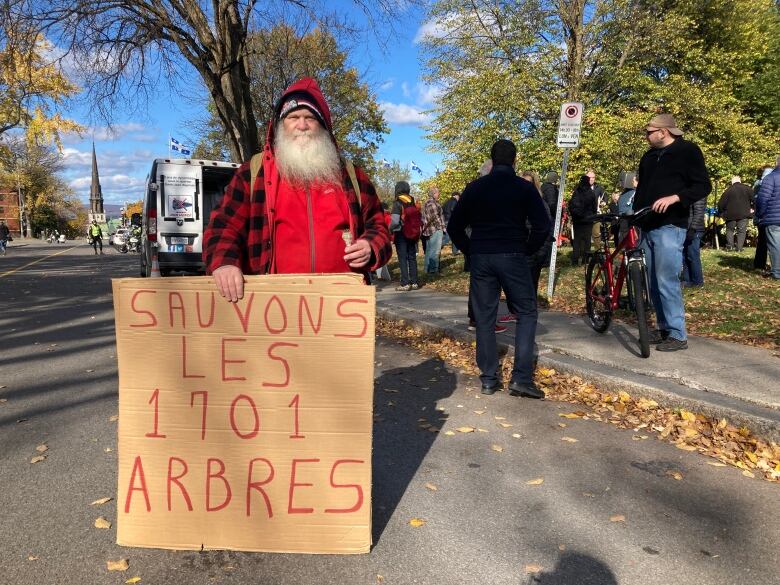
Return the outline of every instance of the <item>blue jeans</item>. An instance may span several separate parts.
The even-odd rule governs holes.
[[[533,379],[533,352],[537,321],[536,293],[533,289],[527,256],[522,253],[508,254],[472,254],[470,258],[471,269],[470,288],[470,298],[476,324],[476,361],[481,372],[480,379],[484,385],[493,386],[498,382],[498,368],[499,362],[495,332],[495,325],[501,287],[505,292],[508,303],[517,317],[514,345],[515,349],[512,381],[521,384],[531,383]]]
[[[696,230],[690,242],[684,244],[682,280],[686,284],[695,286],[699,286],[703,285],[703,271],[701,262],[700,249],[701,239],[704,232]]]
[[[443,232],[441,230],[437,230],[429,237],[425,253],[425,259],[424,266],[427,273],[439,273],[439,257],[442,245]]]
[[[650,285],[650,297],[656,312],[658,329],[667,332],[670,337],[679,340],[687,340],[682,290],[679,278],[680,262],[687,230],[673,225],[666,225],[650,230],[643,230],[641,244],[645,254]]]
[[[401,276],[401,285],[418,284],[418,274],[416,257],[417,251],[417,242],[408,239],[399,231],[395,233],[395,242]]]
[[[767,225],[765,228],[767,247],[771,265],[771,276],[776,279],[780,279],[780,225]]]

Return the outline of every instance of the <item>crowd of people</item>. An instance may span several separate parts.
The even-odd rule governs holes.
[[[441,206],[439,188],[432,186],[423,202],[414,201],[408,181],[397,182],[391,211],[385,211],[366,172],[342,158],[336,146],[329,107],[315,79],[303,78],[289,87],[277,101],[264,150],[238,168],[205,233],[204,260],[220,294],[231,303],[243,297],[244,274],[359,272],[370,282],[373,274],[390,277],[384,269],[396,247],[401,281],[396,290],[412,291],[420,288],[417,259],[419,241],[424,255],[423,269],[429,274],[439,273],[441,246],[449,240],[453,253],[462,253],[470,271],[469,316],[476,333],[476,359],[481,372],[482,393],[492,394],[500,388],[495,331],[499,301],[502,289],[516,325],[514,365],[508,392],[513,395],[541,399],[545,394],[533,384],[533,350],[537,318],[537,289],[541,268],[548,264],[553,244],[553,225],[559,199],[556,173],[547,174],[543,183],[535,172],[516,173],[516,146],[509,140],[497,139],[478,177]],[[704,210],[712,187],[702,152],[697,145],[686,139],[671,114],[653,116],[643,131],[650,149],[640,159],[637,173],[623,176],[622,192],[613,194],[609,202],[592,169],[580,177],[566,209],[573,227],[571,263],[583,264],[595,239],[599,247],[601,234],[592,216],[606,208],[621,214],[651,207],[639,224],[657,326],[651,337],[659,351],[675,351],[688,348],[681,281],[695,287],[703,283],[698,252],[705,229]],[[780,279],[780,158],[777,167],[763,177],[755,195],[736,178],[718,202],[727,225],[727,246],[740,251],[744,243],[748,214],[752,212],[771,259],[771,277]],[[615,238],[629,228],[620,221],[614,225]]]

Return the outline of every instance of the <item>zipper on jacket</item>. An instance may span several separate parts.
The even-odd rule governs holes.
[[[311,192],[309,186],[306,186],[305,191],[306,192],[308,220],[310,243],[310,254],[311,272],[315,274],[315,242],[314,238],[313,215],[312,201]]]

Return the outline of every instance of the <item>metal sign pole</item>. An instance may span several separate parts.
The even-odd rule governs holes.
[[[555,277],[555,270],[558,246],[558,240],[561,228],[562,211],[564,192],[565,194],[566,177],[569,154],[572,148],[564,148],[562,169],[560,183],[553,236],[554,239],[551,253],[547,291],[547,297],[550,301],[553,296]]]

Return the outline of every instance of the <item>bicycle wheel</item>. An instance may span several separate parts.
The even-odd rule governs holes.
[[[650,354],[649,331],[647,316],[648,305],[646,301],[648,294],[646,286],[645,271],[644,265],[639,262],[635,261],[629,263],[629,278],[633,292],[633,298],[634,310],[636,315],[638,328],[640,353],[642,357],[647,358]]]
[[[586,309],[592,328],[598,332],[606,331],[611,321],[612,311],[611,304],[612,288],[601,263],[603,259],[600,254],[592,256],[586,270],[585,285]]]

